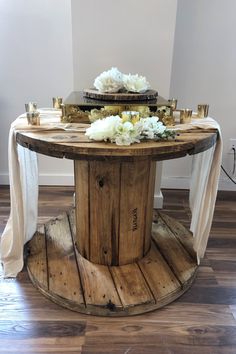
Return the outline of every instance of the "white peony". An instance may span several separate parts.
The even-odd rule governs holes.
[[[134,75],[129,74],[127,75],[123,75],[123,83],[126,90],[130,92],[135,92],[142,93],[150,89],[150,85],[144,76],[139,76],[138,74]]]
[[[102,73],[95,79],[94,84],[95,88],[99,91],[103,93],[109,92],[111,93],[115,93],[119,91],[119,90],[123,88],[123,74],[116,68],[111,68],[111,69]]]
[[[121,123],[122,119],[118,116],[110,116],[103,119],[99,119],[92,123],[91,125],[86,131],[85,135],[89,137],[91,139],[99,141],[103,141],[112,140],[116,132],[117,126]]]

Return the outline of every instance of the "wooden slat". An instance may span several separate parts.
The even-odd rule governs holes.
[[[89,258],[91,262],[102,264],[115,265],[118,263],[118,237],[119,215],[119,189],[120,180],[119,176],[120,170],[120,163],[94,161],[90,163],[90,176],[89,180],[90,190],[90,256]]]
[[[153,210],[154,191],[155,187],[156,164],[156,162],[152,161],[150,162],[149,177],[148,194],[147,198],[146,215],[146,226],[144,244],[144,255],[147,253],[150,247],[150,243],[151,237],[150,238],[152,228]]]
[[[80,271],[81,280],[83,287],[86,307],[93,306],[93,314],[104,314],[104,311],[100,311],[100,308],[106,308],[112,311],[118,311],[122,309],[122,305],[112,278],[109,270],[108,266],[96,264],[90,262],[84,258],[76,251],[77,260]]]
[[[75,212],[75,208],[70,209],[67,213],[67,214],[70,226],[71,233],[72,235],[72,239],[75,243],[76,237],[76,223],[75,218],[76,220]]]
[[[121,180],[121,189],[120,212],[120,229],[119,252],[119,265],[135,262],[138,259],[142,258],[144,252],[143,251],[146,227],[146,211],[148,192],[148,184],[144,183],[144,181],[148,181],[150,164],[148,160],[138,161],[140,162],[126,163],[122,163]],[[152,214],[152,209],[148,211]]]
[[[30,241],[29,246],[30,256],[28,257],[27,264],[28,271],[30,272],[31,277],[38,281],[37,282],[40,287],[44,289],[48,289],[48,279],[47,262],[45,242],[45,234],[44,225],[38,228],[32,240]]]
[[[79,275],[75,259],[74,250],[67,214],[65,212],[64,214],[46,225],[47,254],[48,260],[49,284],[49,293],[52,292],[64,298],[83,305],[83,298]]]
[[[184,246],[185,250],[189,253],[194,260],[196,260],[196,253],[193,248],[193,237],[191,232],[184,227],[181,223],[174,219],[168,216],[167,214],[159,212],[160,217],[161,217],[165,224],[169,227],[172,232],[176,237],[180,243]]]
[[[196,270],[197,266],[196,264],[185,249],[175,236],[166,225],[161,218],[158,218],[158,222],[155,224],[153,224],[153,238],[159,249],[165,258],[169,265],[180,281],[183,284],[188,281]]]
[[[155,299],[154,299],[138,266],[135,262],[134,264],[125,265],[117,267],[110,267],[111,273],[118,292],[123,305],[126,307],[137,305],[148,304],[155,303]]]
[[[148,255],[138,262],[139,266],[157,302],[160,304],[160,299],[176,291],[181,287],[179,282],[165,260],[153,244],[152,247]]]
[[[76,240],[77,246],[81,254],[85,257],[89,257],[89,222],[90,224],[89,217],[89,165],[87,161],[74,160],[75,182],[75,194],[76,198],[75,202],[76,212],[76,217],[77,233]]]

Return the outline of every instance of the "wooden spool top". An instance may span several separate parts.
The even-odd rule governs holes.
[[[140,143],[133,144],[129,146],[119,146],[113,143],[99,142],[93,142],[86,137],[83,132],[53,131],[21,131],[17,132],[16,139],[19,144],[33,151],[50,156],[61,158],[75,159],[89,159],[93,158],[100,159],[114,159],[131,160],[142,157],[150,157],[154,160],[166,160],[199,153],[208,149],[215,144],[217,137],[217,131],[213,129],[205,131],[201,130],[181,132],[174,141],[147,141]]]

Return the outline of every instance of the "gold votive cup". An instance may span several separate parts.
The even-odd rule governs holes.
[[[27,119],[29,125],[40,125],[40,116],[39,112],[35,111],[36,112],[28,112],[26,113]]]
[[[61,97],[54,97],[52,98],[53,104],[53,108],[58,109],[62,108],[61,107],[62,102],[63,104],[63,98]]]
[[[181,124],[190,123],[191,121],[192,114],[192,110],[190,109],[181,109],[180,112],[180,122]]]
[[[37,103],[33,102],[30,102],[25,104],[25,108],[26,112],[36,112],[37,110]]]
[[[165,116],[161,119],[163,124],[167,126],[174,126],[175,124],[175,119],[173,115],[169,116]]]
[[[197,109],[198,107],[197,113],[197,117],[200,118],[204,118],[208,116],[209,106],[209,104],[198,104]]]
[[[168,102],[170,103],[171,107],[171,108],[173,111],[176,110],[177,106],[177,101],[178,103],[177,99],[173,98],[171,99],[169,99]]]
[[[140,115],[138,111],[124,111],[121,113],[122,121],[123,122],[124,122],[128,121],[134,124],[139,121],[140,117]]]

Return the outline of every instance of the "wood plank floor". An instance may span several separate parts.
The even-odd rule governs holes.
[[[33,286],[29,279],[26,271],[21,272],[17,280],[0,279],[0,353],[109,353],[119,354],[123,353],[142,354],[156,353],[165,354],[190,354],[200,353],[221,354],[236,354],[236,192],[220,192],[218,196],[211,233],[205,258],[199,268],[197,277],[192,287],[186,293],[173,303],[159,310],[138,316],[118,318],[106,318],[84,315],[62,308],[44,297]],[[58,215],[72,206],[73,189],[69,187],[43,187],[40,192],[39,215],[39,221],[43,224],[53,216]],[[186,226],[189,226],[188,192],[182,191],[164,190],[164,210],[166,214],[177,219]],[[3,229],[9,214],[9,190],[5,187],[0,187],[0,234]]]

